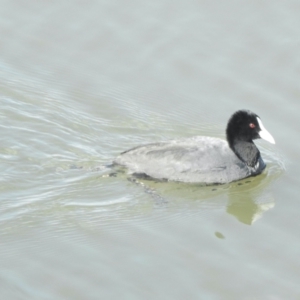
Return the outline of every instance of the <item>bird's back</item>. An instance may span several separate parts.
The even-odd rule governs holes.
[[[190,138],[167,141],[168,142],[155,143],[137,147],[122,153],[115,159],[115,163],[122,165],[128,168],[131,174],[143,174],[158,179],[164,179],[172,181],[176,181],[211,184],[216,183],[226,183],[250,176],[251,172],[245,163],[238,158],[229,147],[227,141],[217,138],[199,136]]]

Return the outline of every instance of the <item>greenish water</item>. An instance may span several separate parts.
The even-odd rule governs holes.
[[[242,4],[234,1],[223,3],[163,0],[149,3],[112,1],[31,3],[22,4],[17,1],[2,1],[0,16],[1,42],[0,69],[0,166],[1,170],[0,201],[0,299],[164,299],[299,299],[299,205],[299,103],[300,91],[299,28],[298,3],[294,1],[265,3],[256,1]],[[102,166],[110,163],[118,153],[136,145],[195,135],[206,135],[224,138],[227,119],[236,109],[247,108],[257,113],[276,140],[276,146],[262,141],[256,142],[268,167],[262,175],[226,185],[204,186],[128,179],[125,173],[110,178]]]

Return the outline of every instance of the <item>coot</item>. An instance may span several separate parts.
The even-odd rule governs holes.
[[[201,136],[172,140],[144,145],[133,148],[122,153],[115,159],[114,163],[126,167],[130,174],[149,177],[161,180],[175,181],[193,183],[216,184],[223,184],[260,174],[264,170],[266,166],[257,147],[253,142],[254,139],[262,138],[275,145],[274,138],[264,127],[260,118],[254,113],[248,110],[239,110],[232,115],[228,122],[226,130],[227,141],[217,138]]]

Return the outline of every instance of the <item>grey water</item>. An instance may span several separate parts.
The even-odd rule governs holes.
[[[266,2],[204,1],[81,1],[22,2],[13,0],[0,2],[0,131],[1,135],[0,152],[0,299],[20,300],[27,299],[244,299],[300,299],[299,185],[300,181],[299,138],[300,85],[300,3],[291,0]],[[123,171],[112,177],[106,168],[120,152],[137,145],[175,138],[203,135],[225,138],[226,121],[235,110],[244,108],[252,110],[260,116],[265,126],[275,139],[276,145],[256,141],[267,167],[263,174],[226,185],[210,186],[132,179]]]

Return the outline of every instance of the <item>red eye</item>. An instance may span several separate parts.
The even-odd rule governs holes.
[[[256,127],[255,124],[251,123],[250,122],[249,127],[252,129]]]

